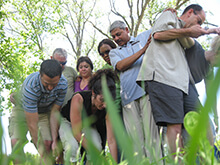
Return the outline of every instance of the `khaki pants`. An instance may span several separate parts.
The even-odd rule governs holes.
[[[65,161],[76,162],[81,158],[79,155],[79,144],[78,142],[73,135],[71,123],[65,118],[62,118],[59,130],[59,134],[64,150],[64,157]],[[99,151],[103,150],[102,149],[101,140],[101,138],[97,130],[92,128],[90,128],[89,133],[90,133],[90,137],[92,141]],[[89,160],[88,153],[87,155],[87,159]],[[85,138],[86,137],[89,135],[85,134]],[[82,132],[86,132],[84,131],[82,130]]]
[[[148,94],[147,95],[128,104],[123,107],[123,118],[126,129],[129,135],[130,135],[134,142],[134,147],[136,152],[138,153],[137,158],[142,161],[142,158],[147,156],[150,160],[158,160],[162,158],[162,154],[160,138],[158,128],[155,123],[152,112],[151,111],[151,107]]]
[[[28,129],[28,128],[25,115],[24,110],[18,106],[14,106],[16,107],[13,107],[11,115],[9,118],[9,125],[8,127],[9,131],[9,135],[11,139],[20,139],[25,140],[27,139],[26,136]],[[50,118],[50,112],[42,114],[38,114],[39,118],[38,125],[38,127],[40,131],[41,136],[43,140],[47,140],[52,141],[49,118]]]

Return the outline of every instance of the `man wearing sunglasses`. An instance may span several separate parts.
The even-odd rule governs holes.
[[[67,91],[62,107],[65,105],[66,105],[67,101],[70,100],[74,92],[74,82],[77,76],[77,72],[72,67],[66,66],[67,60],[67,51],[65,49],[61,48],[56,48],[53,53],[51,57],[51,59],[53,59],[57,60],[60,64],[62,68],[62,74],[66,79],[68,83],[68,87]]]
[[[145,89],[149,96],[155,121],[158,126],[167,126],[167,139],[170,150],[171,153],[175,153],[177,147],[183,148],[183,145],[181,137],[181,132],[184,115],[189,111],[184,106],[184,97],[190,95],[191,99],[197,102],[198,96],[194,86],[194,81],[190,73],[183,48],[189,48],[195,44],[194,40],[190,37],[196,38],[202,35],[211,33],[200,26],[205,20],[205,13],[201,6],[192,4],[187,7],[179,18],[173,13],[169,11],[164,12],[156,21],[154,26],[152,29],[152,40],[150,45],[146,51],[143,60],[137,80],[138,81],[145,81]],[[180,138],[178,145],[176,147],[176,140],[178,133]]]

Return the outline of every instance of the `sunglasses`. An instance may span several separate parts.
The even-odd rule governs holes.
[[[201,18],[198,14],[198,12],[197,14],[194,10],[193,13],[197,16],[198,16],[199,19],[197,23],[200,25],[202,25],[202,23],[203,23]]]
[[[62,62],[59,61],[60,65],[64,66],[67,62],[68,61]]]
[[[110,51],[111,50],[107,50],[104,52],[99,54],[102,56],[104,56],[106,53],[108,55]]]

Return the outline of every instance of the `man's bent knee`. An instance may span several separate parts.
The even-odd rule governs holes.
[[[182,125],[183,124],[168,124],[167,127],[167,131],[169,135],[169,132],[172,134],[178,135],[177,134],[181,135]]]

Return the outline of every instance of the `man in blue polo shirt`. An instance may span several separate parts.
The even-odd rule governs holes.
[[[136,82],[137,77],[142,61],[142,56],[147,48],[149,44],[148,39],[151,33],[151,30],[143,31],[145,32],[140,33],[137,37],[129,36],[129,30],[125,23],[121,21],[116,21],[111,24],[110,29],[111,36],[112,36],[114,41],[118,44],[117,48],[111,50],[109,54],[110,60],[112,65],[115,70],[119,71],[120,77],[121,98],[122,104],[123,114],[123,118],[126,129],[128,133],[132,138],[134,142],[134,146],[136,154],[137,162],[143,160],[142,158],[148,156],[150,160],[153,157],[149,151],[153,144],[159,144],[159,137],[157,128],[153,118],[151,112],[150,104],[148,100],[145,92]],[[160,149],[156,150],[156,154],[159,158],[158,153],[160,156]]]
[[[51,159],[48,159],[52,150],[56,155],[57,149],[58,126],[59,112],[63,103],[67,89],[67,82],[65,78],[61,76],[62,72],[62,68],[59,62],[55,60],[46,60],[41,63],[40,72],[36,72],[31,74],[27,77],[23,83],[21,90],[21,102],[16,106],[16,110],[17,116],[15,114],[15,119],[11,126],[11,136],[13,146],[19,141],[25,139],[27,131],[27,127],[32,137],[32,141],[40,154],[46,162],[51,162]],[[21,116],[24,120],[22,122],[20,119]],[[23,131],[20,131],[22,126]],[[26,119],[23,118],[24,115]]]

